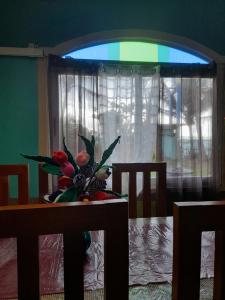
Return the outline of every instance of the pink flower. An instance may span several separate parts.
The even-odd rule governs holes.
[[[60,169],[62,173],[66,176],[71,177],[74,175],[75,171],[74,167],[73,166],[70,162],[68,162],[64,163],[63,165],[61,165]]]
[[[90,159],[90,155],[84,150],[83,150],[77,154],[76,158],[76,162],[79,167],[81,167],[87,165],[87,163],[88,163]]]
[[[68,163],[68,158],[67,154],[63,151],[54,151],[53,154],[52,158],[54,162],[59,163],[57,164],[62,165],[65,164],[67,161]]]

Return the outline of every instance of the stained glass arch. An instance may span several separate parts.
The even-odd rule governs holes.
[[[171,47],[164,45],[153,43],[143,42],[125,41],[118,42],[106,43],[77,50],[70,53],[64,56],[65,58],[70,57],[76,59],[90,59],[97,60],[120,61],[142,62],[165,63],[176,63],[199,64],[206,64],[210,63],[209,61],[191,53]]]

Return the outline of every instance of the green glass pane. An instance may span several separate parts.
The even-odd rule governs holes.
[[[150,52],[150,57],[148,59],[148,63],[149,61],[154,62],[158,62],[158,48],[159,48],[157,44],[149,44]]]
[[[125,61],[136,61],[149,62],[150,58],[150,45],[146,43],[138,42],[121,42],[120,45],[120,60]]]

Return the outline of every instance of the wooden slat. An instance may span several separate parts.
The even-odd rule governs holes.
[[[75,299],[80,300],[84,300],[84,294],[83,289],[84,285],[83,278],[83,274],[84,252],[84,244],[82,232],[78,232],[80,233],[72,234],[64,233],[63,237],[64,239],[64,296],[65,300]]]
[[[114,208],[108,213],[109,220],[113,220],[116,214],[116,221],[114,221],[113,224],[108,223],[107,226],[104,237],[104,246],[105,244],[104,253],[104,300],[112,300],[119,299],[128,300],[128,288],[129,266],[128,257],[127,253],[129,252],[128,245],[128,211],[126,208],[119,211]],[[123,247],[120,245],[123,244]]]
[[[122,180],[122,176],[121,171],[117,170],[117,168],[114,168],[113,170],[112,185],[112,190],[118,192],[116,193],[121,193],[121,189],[122,185],[121,186]]]
[[[17,255],[18,277],[18,295],[19,299],[24,300],[40,300],[39,277],[39,249],[38,236],[25,235],[19,236],[17,242]]]
[[[9,196],[9,181],[8,176],[0,176],[0,205],[6,205],[8,204]]]
[[[147,217],[151,216],[151,184],[150,186],[151,174],[149,172],[145,171],[143,174],[143,217]]]
[[[174,203],[174,213],[173,260],[172,300],[178,300],[199,299],[200,266],[201,250],[200,252],[201,240],[201,233],[204,231],[216,231],[215,264],[214,289],[214,300],[220,300],[224,299],[225,292],[225,261],[224,257],[225,245],[225,201],[203,201],[199,202],[182,202]]]
[[[183,218],[183,214],[179,219],[177,216],[177,211],[174,212],[173,237],[174,242],[173,245],[173,280],[177,284],[174,286],[172,298],[174,300],[199,300],[200,276],[201,254],[201,232],[199,231],[197,232],[195,227],[191,223],[192,218],[188,220]]]
[[[129,175],[129,217],[132,218],[136,218],[137,216],[137,199],[136,201],[137,196],[136,179],[136,173],[134,172],[130,172]]]
[[[156,204],[157,216],[166,216],[167,212],[166,192],[166,166],[167,165],[163,164],[160,166],[160,170],[157,174],[157,190],[158,188]]]
[[[225,298],[225,259],[224,255],[225,251],[225,231],[217,231],[215,237],[215,252],[214,273],[214,292],[213,299],[216,300],[224,300]]]
[[[28,165],[19,166],[18,167],[18,204],[28,204],[29,202],[29,180],[28,169]]]

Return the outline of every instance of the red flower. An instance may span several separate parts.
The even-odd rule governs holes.
[[[52,157],[53,161],[59,164],[59,165],[63,165],[68,161],[68,157],[66,153],[63,151],[56,151],[52,153],[54,154],[53,155]]]
[[[117,198],[116,195],[109,193],[108,193],[101,191],[97,191],[93,193],[94,199],[97,200],[104,200],[115,199]]]
[[[73,181],[70,177],[64,176],[62,176],[58,178],[58,188],[60,189],[64,189],[69,187],[73,185]]]

